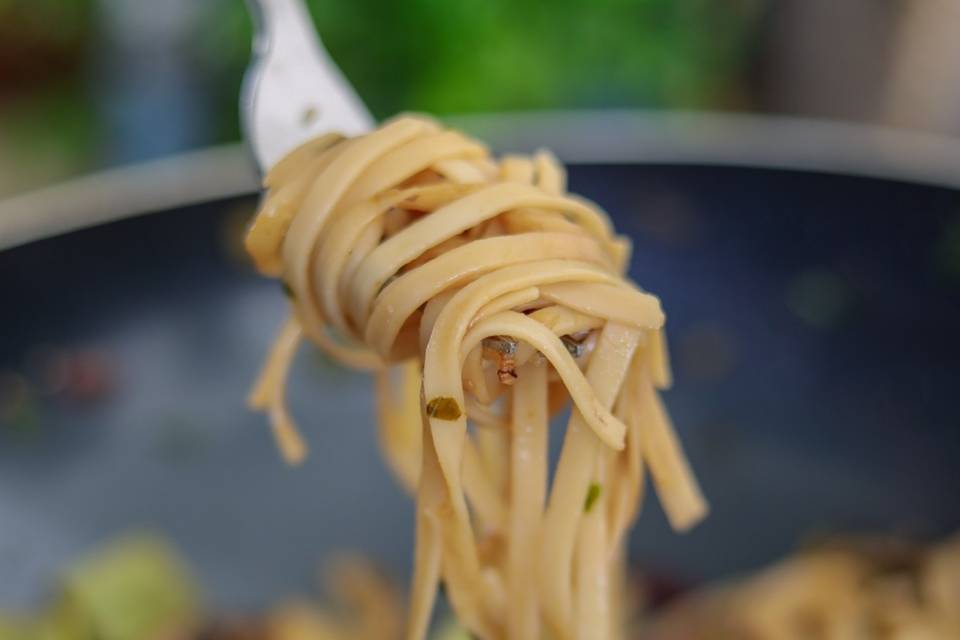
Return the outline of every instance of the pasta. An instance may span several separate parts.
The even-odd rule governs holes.
[[[960,637],[960,537],[954,537],[923,549],[894,539],[876,538],[843,540],[802,551],[745,579],[706,588],[670,606],[648,630],[644,637],[659,640],[786,640],[797,638],[816,638],[826,640],[903,639],[950,639]]]
[[[375,372],[382,448],[390,468],[416,499],[416,546],[406,638],[425,638],[440,580],[461,623],[479,638],[618,638],[625,535],[639,512],[646,466],[673,527],[684,531],[702,518],[708,510],[656,391],[670,384],[660,300],[624,279],[630,242],[614,234],[608,218],[595,205],[565,192],[565,172],[549,153],[494,159],[482,144],[420,116],[401,116],[360,138],[322,137],[297,148],[270,170],[264,181],[267,193],[246,237],[247,248],[261,272],[282,279],[293,309],[249,398],[252,406],[268,413],[281,453],[294,464],[308,453],[284,406],[285,378],[298,345],[305,337],[345,365]],[[571,400],[573,408],[552,483],[548,484],[549,421]]]

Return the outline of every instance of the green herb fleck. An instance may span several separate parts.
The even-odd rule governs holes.
[[[589,487],[584,503],[584,512],[589,513],[597,500],[601,496],[602,488],[599,483],[593,482]]]
[[[283,292],[288,298],[292,299],[296,298],[294,292],[291,286],[285,281],[281,281],[281,284]]]
[[[574,223],[578,222],[578,218],[576,214],[569,212],[566,211],[562,213],[563,217],[568,221]]]
[[[444,420],[455,420],[462,416],[462,412],[458,403],[454,398],[447,396],[441,396],[431,399],[426,406],[426,412],[429,417],[433,417]]]

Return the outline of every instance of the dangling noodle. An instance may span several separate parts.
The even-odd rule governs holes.
[[[614,234],[607,216],[591,203],[565,193],[565,173],[549,153],[493,159],[483,145],[424,118],[405,115],[358,139],[323,136],[290,153],[265,176],[266,197],[247,235],[247,247],[261,272],[282,278],[293,308],[250,399],[253,406],[269,413],[281,452],[291,463],[301,462],[307,451],[284,407],[285,378],[302,336],[345,364],[376,371],[381,445],[390,468],[417,500],[415,565],[406,638],[425,638],[440,579],[461,623],[480,638],[618,638],[626,533],[638,514],[646,465],[673,527],[684,531],[705,516],[706,506],[656,391],[670,382],[659,300],[624,279],[630,242]],[[573,405],[552,487],[548,486],[549,421],[570,399]]]

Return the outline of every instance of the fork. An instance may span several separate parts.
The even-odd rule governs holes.
[[[364,133],[372,128],[374,121],[361,100],[325,50],[314,28],[303,0],[247,0],[254,23],[254,36],[251,61],[245,76],[240,98],[241,120],[245,138],[262,172],[266,171],[289,151],[306,141],[323,133],[334,132],[350,135]]]

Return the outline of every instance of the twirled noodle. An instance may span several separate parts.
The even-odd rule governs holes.
[[[660,300],[624,279],[630,243],[614,234],[608,218],[593,204],[565,193],[565,173],[549,153],[492,159],[483,145],[424,118],[405,115],[358,139],[324,136],[293,151],[266,175],[267,194],[247,236],[247,247],[262,272],[283,278],[293,310],[251,395],[252,406],[268,411],[283,456],[292,463],[302,460],[307,450],[284,407],[284,387],[288,369],[302,335],[347,365],[376,370],[381,446],[391,469],[417,498],[417,528],[413,584],[406,638],[424,638],[440,579],[461,622],[481,638],[618,638],[625,535],[638,512],[647,466],[673,527],[686,530],[706,514],[706,505],[655,390],[670,385]],[[548,422],[569,398],[574,406],[552,485],[548,492]]]

